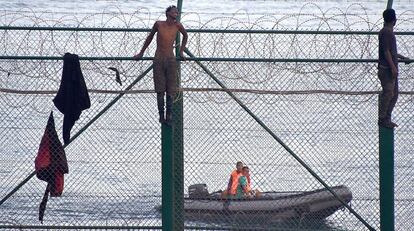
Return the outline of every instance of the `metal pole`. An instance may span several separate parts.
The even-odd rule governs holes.
[[[296,58],[233,58],[211,57],[187,57],[186,60],[189,61],[201,61],[224,62],[256,62],[279,63],[378,63],[378,59],[318,59]],[[0,56],[0,60],[61,60],[64,59],[60,56]],[[101,61],[106,60],[115,61],[113,60],[124,61],[122,60],[129,61],[133,59],[130,57],[81,57],[80,60]],[[408,59],[404,60],[399,60],[398,62],[407,64],[414,63],[414,59]],[[143,57],[142,60],[153,60],[153,57]],[[178,62],[181,58],[177,57]]]
[[[172,151],[173,147],[173,128],[163,123],[161,126],[162,162],[162,231],[171,231],[174,223],[174,213],[173,182],[173,155]]]
[[[380,227],[382,231],[394,231],[394,165],[394,130],[380,126],[379,129],[379,166],[380,188]]]
[[[173,109],[173,116],[174,120],[173,131],[173,151],[174,159],[173,163],[174,183],[174,224],[173,231],[180,231],[184,230],[184,152],[183,143],[184,139],[183,134],[183,91],[178,91],[176,99],[174,100]],[[177,46],[176,49],[176,54],[178,62],[177,65],[177,89],[181,89],[181,64],[178,57],[180,46]],[[176,21],[181,21],[181,16],[183,1],[181,0],[177,0],[177,8],[180,13]],[[180,33],[178,33],[176,39],[176,44],[180,45],[181,43]]]
[[[254,29],[208,29],[201,28],[197,29],[188,29],[187,32],[192,33],[225,33],[248,34],[305,34],[310,35],[316,34],[320,35],[324,34],[337,35],[375,35],[379,33],[378,31],[356,31],[346,30],[336,31],[304,30],[276,30]],[[112,32],[149,32],[152,30],[149,28],[124,28],[120,27],[116,28],[86,27],[47,27],[35,26],[37,27],[29,26],[0,26],[0,30],[6,30],[10,31],[13,30],[36,31],[68,31],[72,32],[85,31]],[[394,32],[398,35],[401,34],[408,35],[412,35],[414,32],[412,31],[408,31],[404,32],[400,31],[401,32]],[[131,59],[133,57],[128,57]]]

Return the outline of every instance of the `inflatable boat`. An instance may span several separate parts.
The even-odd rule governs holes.
[[[197,184],[189,187],[189,193],[188,197],[184,198],[184,208],[187,219],[215,221],[225,221],[229,219],[233,221],[238,218],[252,220],[278,222],[282,222],[297,219],[316,219],[320,220],[329,216],[338,210],[344,207],[327,189],[320,189],[311,191],[291,192],[263,192],[258,198],[228,199],[223,199],[220,192],[209,194],[205,184]],[[331,188],[345,203],[349,203],[352,199],[352,192],[345,186],[336,186]]]

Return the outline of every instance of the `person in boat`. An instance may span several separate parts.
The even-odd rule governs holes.
[[[249,189],[251,185],[251,181],[249,167],[246,165],[245,165],[242,170],[243,175],[245,176],[248,184]]]
[[[239,179],[239,186],[240,184],[245,197],[259,197],[261,194],[259,190],[254,190],[251,188],[251,184],[250,171],[248,166],[244,166],[242,169],[242,173],[244,177],[246,181],[246,186],[243,188],[242,186],[244,179],[240,178]]]
[[[224,198],[228,196],[235,196],[237,191],[237,189],[239,182],[239,177],[243,175],[242,174],[243,162],[239,161],[236,164],[236,169],[231,173],[227,188],[224,192],[223,190],[222,197]]]
[[[248,194],[254,195],[254,193],[251,188],[251,184],[250,171],[248,166],[244,166],[242,170],[243,176],[245,176],[247,181],[247,193],[250,193]]]
[[[250,178],[249,169],[247,166],[243,166],[243,162],[237,162],[236,166],[236,170],[233,171],[230,177],[230,178],[227,190],[223,192],[222,197],[223,198],[230,198],[237,199],[248,198],[254,196],[254,191],[251,190],[250,183]]]
[[[247,166],[243,166],[245,167],[242,167],[242,174],[238,179],[238,184],[237,186],[235,198],[239,199],[243,198],[247,198],[252,196],[251,191],[250,184],[248,180],[248,176],[250,179],[249,169]]]
[[[174,44],[178,31],[183,35],[182,45],[180,46],[179,55],[184,61],[185,59],[183,53],[187,43],[188,36],[186,31],[182,24],[176,20],[178,19],[179,12],[176,6],[170,6],[165,10],[167,19],[164,21],[156,21],[141,50],[137,55],[134,55],[134,59],[138,60],[142,59],[144,52],[150,44],[155,34],[157,33],[157,46],[153,63],[153,75],[155,90],[157,94],[157,101],[159,116],[159,122],[164,123],[168,125],[172,125],[172,113],[173,99],[175,96],[177,89],[177,83],[176,85],[177,78],[176,74],[177,70],[177,66],[176,59],[173,52]],[[164,102],[164,96],[166,92],[166,105]],[[166,109],[166,113],[164,117],[164,109]]]

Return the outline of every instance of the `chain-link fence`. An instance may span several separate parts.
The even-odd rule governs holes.
[[[173,148],[180,146],[179,133],[183,134],[183,161],[176,155],[173,162],[181,161],[184,169],[184,199],[172,201],[176,208],[184,203],[184,224],[186,229],[233,230],[367,230],[365,226],[352,211],[373,228],[379,229],[379,187],[377,101],[380,85],[376,75],[377,33],[369,31],[230,31],[190,29],[188,49],[195,57],[181,63],[181,94],[176,97],[175,102],[183,101],[183,129],[174,125]],[[70,134],[78,136],[65,148],[69,166],[63,196],[49,200],[43,224],[38,224],[38,209],[46,184],[33,177],[0,205],[0,227],[8,229],[116,228],[123,229],[161,229],[161,171],[161,127],[158,121],[150,60],[133,61],[129,58],[140,48],[148,30],[121,29],[25,28],[4,27],[0,32],[2,57],[0,64],[1,83],[0,194],[1,200],[33,172],[35,159],[50,111],[54,111],[56,128],[61,138],[63,117],[51,103],[60,84],[62,69],[61,57],[66,51],[80,54],[82,70],[91,99],[91,107],[82,113]],[[412,138],[414,72],[412,65],[400,65],[400,97],[394,113],[395,120],[400,126],[395,132],[395,203],[396,230],[412,230],[413,199]],[[241,161],[250,168],[251,188],[261,192],[257,198],[231,198],[222,196],[237,161]],[[397,35],[399,52],[413,58],[414,32],[401,32]],[[317,180],[315,173],[346,204],[347,208]],[[116,81],[116,73],[107,67],[115,67],[120,73],[121,84]],[[155,46],[154,40],[146,54],[152,56]],[[189,196],[188,187],[197,184],[196,191]],[[313,176],[294,156],[310,167]],[[139,79],[128,92],[124,90]],[[174,183],[181,186],[179,176]]]

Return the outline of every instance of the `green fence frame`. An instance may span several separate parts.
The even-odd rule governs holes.
[[[197,227],[184,227],[183,204],[184,191],[183,183],[183,100],[180,96],[179,100],[174,103],[173,111],[174,115],[174,123],[172,127],[162,125],[162,227],[135,227],[101,226],[92,227],[80,226],[68,226],[58,227],[60,229],[111,229],[130,228],[143,229],[182,230],[186,228],[195,229],[200,229]],[[391,231],[394,230],[394,130],[379,127],[379,135],[380,207],[380,222],[381,230]],[[378,59],[272,59],[250,58],[229,58],[195,57],[191,55],[186,59],[189,61],[194,61],[199,64],[203,61],[240,62],[274,62],[297,63],[376,63]],[[187,30],[191,33],[262,33],[285,34],[344,34],[377,35],[379,32],[367,31],[291,31],[269,30],[194,30]],[[0,30],[35,30],[58,31],[119,31],[148,32],[149,29],[100,28],[36,27],[24,27],[0,26]],[[98,114],[77,133],[71,138],[71,142],[75,139],[92,124],[125,94],[152,69],[151,65],[147,70],[142,73],[135,81],[116,97]],[[52,56],[0,56],[0,60],[62,60],[64,57]],[[34,176],[34,172],[22,181],[8,194],[0,200],[0,206]],[[80,57],[81,60],[119,60],[132,61],[133,57]],[[57,227],[53,226],[0,226],[0,229],[8,229],[12,228],[25,229],[52,229]],[[414,35],[414,32],[396,32],[397,35]],[[361,220],[369,230],[375,230],[361,218]],[[143,60],[151,60],[154,58],[144,56]],[[180,0],[177,8],[181,9],[182,5]],[[180,39],[178,35],[176,43],[180,43]],[[405,61],[410,63],[414,61],[413,59]],[[224,89],[227,93],[231,94],[230,90]],[[178,86],[181,86],[179,77]],[[329,189],[329,185],[323,185]],[[206,226],[201,229],[208,229]],[[181,61],[178,56],[177,61]]]

